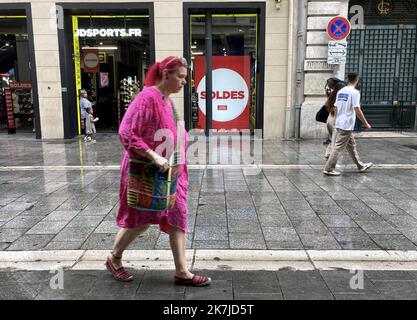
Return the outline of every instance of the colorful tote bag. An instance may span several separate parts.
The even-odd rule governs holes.
[[[169,165],[169,169],[165,172],[160,172],[157,166],[150,160],[146,158],[129,158],[129,175],[127,195],[128,206],[137,210],[146,211],[164,211],[173,208],[175,204],[177,184],[178,180],[181,156],[180,150],[181,142],[181,129],[177,121],[177,129],[179,140],[175,149],[168,161]],[[173,108],[175,120],[177,119],[175,110]]]

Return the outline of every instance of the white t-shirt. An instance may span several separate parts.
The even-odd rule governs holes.
[[[339,91],[336,99],[335,106],[337,107],[336,128],[342,129],[348,131],[353,131],[356,119],[355,107],[360,107],[360,92],[351,86],[346,86]]]

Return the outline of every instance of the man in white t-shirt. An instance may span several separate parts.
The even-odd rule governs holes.
[[[332,148],[332,151],[325,167],[324,174],[332,176],[338,176],[342,173],[335,171],[335,169],[337,162],[345,150],[347,149],[358,168],[359,172],[364,172],[372,166],[372,163],[362,163],[359,158],[356,147],[356,143],[353,134],[356,119],[356,115],[367,130],[372,128],[365,117],[360,106],[360,92],[354,88],[358,85],[359,78],[356,73],[349,73],[348,78],[349,82],[347,86],[343,88],[338,92],[335,105],[337,109],[335,128],[336,128],[335,142]]]

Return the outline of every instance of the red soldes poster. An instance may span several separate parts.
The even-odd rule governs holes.
[[[212,129],[224,129],[228,130],[235,129],[250,129],[249,119],[250,87],[250,56],[213,56],[212,59],[212,119]],[[197,56],[195,59],[195,75],[196,91],[198,95],[199,114],[197,127],[202,129],[205,128],[206,115],[205,64],[205,56]]]
[[[98,73],[100,69],[99,68],[99,63],[98,50],[96,49],[83,49],[83,58],[84,72],[87,73]]]

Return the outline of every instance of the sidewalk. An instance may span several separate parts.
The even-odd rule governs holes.
[[[295,141],[262,140],[262,163],[255,167],[260,171],[254,175],[247,165],[230,165],[198,163],[189,165],[189,221],[186,247],[190,264],[197,273],[203,271],[213,275],[214,283],[208,288],[193,288],[177,287],[172,284],[172,263],[168,236],[154,226],[128,248],[126,266],[132,268],[137,279],[131,284],[116,283],[104,269],[103,260],[110,250],[118,229],[114,217],[118,207],[120,143],[116,134],[99,134],[96,144],[79,143],[77,139],[66,141],[39,141],[28,139],[1,139],[0,148],[0,290],[1,299],[23,298],[28,299],[132,299],[360,299],[417,298],[417,138],[358,138],[359,151],[364,161],[373,161],[376,165],[366,174],[358,174],[346,154],[340,168],[345,173],[339,177],[327,177],[322,174],[324,148],[321,140]],[[50,271],[60,266],[64,268],[67,287],[62,291],[49,289]],[[365,290],[350,290],[349,281],[353,276],[348,270],[365,269]],[[65,260],[58,257],[66,254],[73,258]],[[219,148],[219,154],[229,150]]]
[[[359,141],[359,151],[365,161],[375,161],[375,167],[365,174],[358,174],[350,165],[350,159],[346,156],[348,167],[340,167],[346,172],[340,177],[326,177],[322,173],[324,146],[318,140],[295,142],[263,141],[263,166],[260,174],[252,175],[238,166],[190,166],[188,242],[186,248],[199,249],[350,250],[417,250],[417,150],[405,146],[417,145],[417,138],[396,138],[392,139],[364,139]],[[119,180],[118,165],[121,147],[116,135],[100,135],[96,144],[65,142],[8,141],[0,145],[0,250],[12,251],[27,250],[43,250],[110,249],[117,230],[114,217],[118,202]],[[168,237],[154,226],[129,249],[169,249]]]
[[[196,288],[173,285],[173,271],[165,271],[133,270],[134,281],[127,283],[116,282],[107,271],[65,271],[64,276],[63,289],[52,289],[50,285],[51,279],[54,275],[46,271],[36,271],[0,272],[0,300],[12,299],[39,300],[135,300],[267,300],[380,300],[388,299],[417,300],[417,272],[372,271],[364,271],[363,288],[353,289],[349,286],[354,275],[345,270],[329,271],[293,271],[289,270],[271,271],[199,271],[213,278],[213,282],[210,286],[202,288]]]

